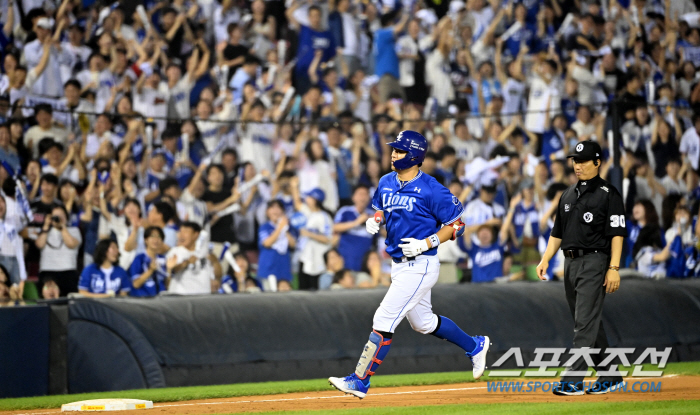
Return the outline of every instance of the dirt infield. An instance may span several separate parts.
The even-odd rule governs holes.
[[[633,393],[613,393],[595,396],[591,395],[568,397],[555,396],[550,392],[522,393],[512,393],[488,392],[486,383],[482,382],[444,385],[419,386],[373,389],[363,401],[340,393],[329,387],[329,391],[191,401],[155,404],[154,409],[124,412],[132,414],[183,415],[225,413],[235,413],[302,410],[328,410],[370,407],[390,407],[478,403],[569,402],[602,402],[684,400],[700,400],[700,376],[669,376],[664,378],[628,379],[628,385],[634,382],[661,382],[661,392]],[[59,413],[60,409],[44,410],[0,412],[0,415],[42,415]],[[109,412],[117,415],[121,412]]]

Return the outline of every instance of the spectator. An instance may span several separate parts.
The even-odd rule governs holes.
[[[294,73],[295,77],[295,85],[300,94],[305,94],[311,85],[308,74],[309,67],[310,67],[316,51],[322,51],[321,63],[330,61],[335,55],[337,46],[334,41],[330,31],[323,29],[322,18],[322,12],[319,6],[312,5],[307,8],[305,17],[301,7],[302,2],[294,0],[286,12],[286,16],[292,28],[298,32],[298,49],[296,54],[297,60]]]
[[[326,270],[319,278],[319,290],[328,290],[333,283],[334,275],[339,271],[345,269],[345,263],[344,259],[337,249],[332,248],[324,253],[324,261],[326,266]]]
[[[291,282],[292,278],[290,250],[296,246],[296,238],[290,233],[289,220],[285,214],[283,204],[278,200],[273,200],[267,203],[266,215],[268,222],[261,225],[258,232],[259,248],[258,277],[261,281],[265,291],[281,291],[280,283],[284,281]]]
[[[153,204],[148,211],[147,219],[146,222],[141,224],[141,227],[154,226],[161,228],[164,232],[164,249],[167,250],[178,245],[178,240],[177,231],[170,223],[176,216],[176,212],[173,206],[167,202],[161,201]],[[142,252],[145,251],[145,246],[143,238],[139,232],[138,241],[138,252]],[[134,224],[130,222],[130,226],[134,227]],[[134,215],[133,219],[136,220]]]
[[[333,232],[341,234],[337,246],[338,251],[343,258],[347,269],[354,271],[360,271],[362,264],[363,253],[368,252],[371,248],[373,241],[373,237],[366,232],[364,225],[367,219],[373,215],[373,213],[369,206],[370,198],[369,188],[363,185],[359,185],[354,188],[352,198],[353,205],[341,207],[336,213],[333,228]]]
[[[17,228],[18,224],[16,220],[7,217],[7,205],[5,197],[0,196],[0,263],[4,268],[5,274],[9,279],[12,285],[17,285],[18,296],[23,297],[25,282],[27,278],[27,274],[24,259],[24,244]]]
[[[501,226],[506,212],[504,208],[499,204],[494,202],[496,191],[496,186],[495,183],[483,186],[480,189],[478,199],[474,199],[466,205],[462,218],[466,226],[471,228],[469,232],[475,232],[482,225],[497,227]]]
[[[232,256],[238,267],[238,270],[233,270],[233,275],[229,274],[225,275],[222,279],[221,286],[218,292],[223,294],[227,294],[239,292],[243,292],[252,293],[261,292],[262,288],[261,284],[252,276],[250,269],[250,263],[246,255],[240,252]]]
[[[187,295],[206,294],[215,293],[219,287],[218,279],[221,274],[221,268],[216,257],[210,254],[206,254],[196,247],[201,227],[194,222],[184,222],[181,226],[178,235],[178,245],[170,249],[166,256],[166,265],[168,273],[168,293],[172,294]]]
[[[43,225],[35,243],[41,253],[40,258],[39,276],[40,282],[50,278],[59,286],[61,293],[66,294],[77,292],[79,276],[77,265],[77,257],[82,238],[80,231],[77,227],[69,226],[67,222],[68,215],[66,209],[62,205],[58,204],[52,207],[49,215],[43,216]],[[113,261],[117,260],[116,254]],[[104,265],[99,262],[99,266]]]
[[[47,300],[56,299],[60,298],[61,294],[60,289],[56,282],[50,279],[45,280],[42,288],[42,292],[41,297]]]
[[[305,216],[305,225],[299,228],[299,242],[300,255],[299,290],[317,290],[319,286],[318,280],[325,267],[323,255],[331,247],[332,237],[332,219],[322,206],[325,196],[324,192],[319,189],[313,189],[305,195],[303,203],[298,188],[298,178],[294,177],[291,183],[295,209]]]
[[[339,270],[334,274],[333,278],[333,282],[330,287],[330,290],[336,291],[334,290],[350,289],[355,288],[355,283],[354,278],[350,270]]]
[[[497,277],[509,275],[504,270],[503,263],[505,250],[513,218],[515,206],[520,202],[520,198],[515,197],[511,201],[510,207],[506,216],[503,221],[503,225],[498,234],[497,241],[494,236],[495,232],[493,227],[485,224],[478,226],[475,239],[470,227],[467,227],[466,231],[462,238],[458,240],[459,247],[468,254],[473,264],[471,282],[493,282]]]
[[[0,263],[0,304],[5,305],[21,305],[22,296],[19,290],[18,285],[12,283],[7,271],[4,266]]]
[[[405,101],[405,94],[403,89],[399,82],[400,75],[399,70],[399,61],[396,49],[396,41],[408,22],[409,16],[407,12],[402,12],[399,22],[395,23],[396,17],[396,13],[390,12],[381,15],[381,24],[382,28],[374,33],[375,67],[375,75],[379,77],[378,90],[378,104],[384,104],[392,95],[396,95]]]
[[[378,252],[371,250],[366,252],[363,258],[361,271],[356,274],[355,281],[356,288],[373,288],[381,286],[384,287],[389,286],[391,282],[391,277],[390,273],[384,272],[382,268],[382,262]]]
[[[513,220],[511,227],[513,231],[512,247],[511,251],[515,263],[522,266],[527,278],[533,280],[538,279],[536,273],[535,268],[540,261],[540,254],[537,248],[540,227],[539,218],[540,214],[534,200],[534,183],[531,179],[527,179],[520,183],[520,188],[518,194],[511,199],[511,206],[514,205]]]
[[[108,239],[103,239],[98,242],[95,251],[95,262],[82,270],[78,287],[79,293],[88,297],[101,298],[119,296],[127,296],[131,288],[130,279],[126,271],[117,264],[119,253],[119,249],[116,242]]]
[[[39,158],[40,154],[39,149],[39,142],[45,138],[51,138],[62,145],[66,143],[68,135],[68,131],[64,128],[54,125],[53,118],[53,110],[51,106],[47,104],[41,104],[36,106],[34,110],[37,123],[34,127],[29,128],[24,135],[24,144],[31,152],[33,158]]]
[[[167,289],[165,284],[167,276],[165,256],[161,254],[163,247],[164,234],[161,228],[155,227],[149,227],[144,232],[144,239],[146,247],[146,251],[135,256],[135,257],[129,268],[129,273],[131,280],[131,290],[128,294],[135,297],[152,297],[156,296]]]

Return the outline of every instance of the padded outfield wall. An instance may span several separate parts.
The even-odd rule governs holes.
[[[52,318],[48,393],[104,391],[144,388],[315,378],[346,375],[352,371],[370,332],[373,315],[386,290],[376,290],[338,292],[299,292],[258,295],[228,295],[185,297],[165,297],[148,300],[135,299],[75,300],[66,305],[52,306],[52,314],[67,314],[67,318]],[[471,334],[488,334],[492,340],[489,362],[493,362],[511,347],[521,347],[526,363],[535,347],[572,347],[573,326],[561,283],[510,283],[437,286],[432,293],[433,311],[450,317]],[[670,361],[700,360],[700,280],[678,281],[656,281],[624,279],[621,290],[605,299],[604,320],[611,346],[644,348],[649,346],[674,348]],[[391,352],[380,369],[382,374],[470,370],[468,359],[453,344],[413,332],[406,321],[397,328]],[[0,382],[11,382],[13,377],[0,376]],[[0,357],[7,346],[0,339]]]

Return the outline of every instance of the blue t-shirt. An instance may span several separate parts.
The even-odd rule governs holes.
[[[146,282],[141,287],[137,288],[132,285],[130,295],[134,297],[153,297],[166,290],[165,281],[167,276],[165,263],[166,259],[164,255],[157,255],[156,260],[158,268]],[[134,259],[129,269],[129,272],[132,282],[137,279],[145,272],[149,269],[151,262],[151,258],[145,253],[139,253]]]
[[[537,31],[537,27],[533,24],[527,23],[514,33],[505,41],[505,55],[509,55],[515,58],[520,52],[521,45],[525,43],[531,51],[533,50]]]
[[[80,278],[78,288],[96,294],[106,294],[109,290],[113,291],[117,294],[124,292],[128,293],[131,289],[131,281],[126,271],[117,265],[112,267],[111,272],[103,270],[101,267],[94,263],[83,269]]]
[[[354,271],[360,271],[362,266],[362,260],[366,252],[371,249],[373,239],[373,235],[367,233],[365,225],[361,224],[347,231],[340,234],[340,239],[338,245],[338,250],[345,262],[345,268]],[[354,206],[344,206],[339,209],[336,214],[334,219],[334,223],[350,222],[355,220],[361,215]],[[373,212],[369,208],[364,211],[372,217]]]
[[[326,62],[335,56],[335,52],[336,46],[330,31],[317,31],[307,26],[301,25],[298,41],[299,43],[297,57],[296,72],[307,76],[308,71],[315,54],[315,50],[319,49],[323,50],[322,62]]]
[[[526,225],[528,220],[530,221],[530,227],[532,238],[539,238],[539,225],[540,215],[534,203],[529,207],[525,207],[523,202],[519,202],[516,206],[513,217],[512,222],[514,226],[514,230],[517,238],[521,239],[524,234]]]
[[[544,132],[542,142],[542,154],[548,170],[551,170],[552,156],[561,151],[561,157],[559,158],[564,158],[563,150],[564,146],[564,138],[557,133],[553,128],[551,128]]]
[[[271,275],[275,275],[278,280],[292,281],[291,264],[291,255],[286,236],[281,235],[269,249],[262,244],[275,230],[275,224],[268,222],[260,226],[258,233],[259,256],[258,267],[258,278],[267,278]]]
[[[374,43],[376,61],[375,66],[375,74],[379,77],[388,74],[399,80],[399,61],[395,49],[396,40],[394,36],[393,28],[378,29],[374,34],[375,38],[375,45]]]
[[[503,274],[503,260],[505,244],[499,242],[495,242],[488,246],[482,247],[478,246],[473,238],[470,247],[467,247],[463,238],[458,238],[458,245],[462,251],[466,252],[473,261],[472,274],[472,282],[476,283],[481,282],[491,282],[496,278]]]
[[[464,210],[461,202],[433,177],[419,170],[417,177],[401,185],[396,172],[388,173],[381,178],[372,200],[372,207],[376,210],[384,211],[387,232],[386,245],[386,251],[391,257],[399,259],[403,256],[402,249],[397,246],[403,243],[400,239],[407,238],[424,239],[437,232],[443,224],[450,224],[461,217]],[[437,252],[437,248],[432,248],[422,255],[434,256]]]

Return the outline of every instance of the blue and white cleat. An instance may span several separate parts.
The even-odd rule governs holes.
[[[473,367],[473,375],[474,379],[479,379],[483,374],[486,367],[486,355],[488,351],[490,344],[490,340],[488,336],[474,336],[474,340],[476,341],[477,345],[475,349],[471,354],[466,355],[470,357]]]
[[[344,393],[353,395],[361,399],[365,397],[370,385],[369,381],[366,386],[356,375],[357,374],[353,373],[343,378],[331,377],[328,379],[330,384],[331,385],[340,391]]]

